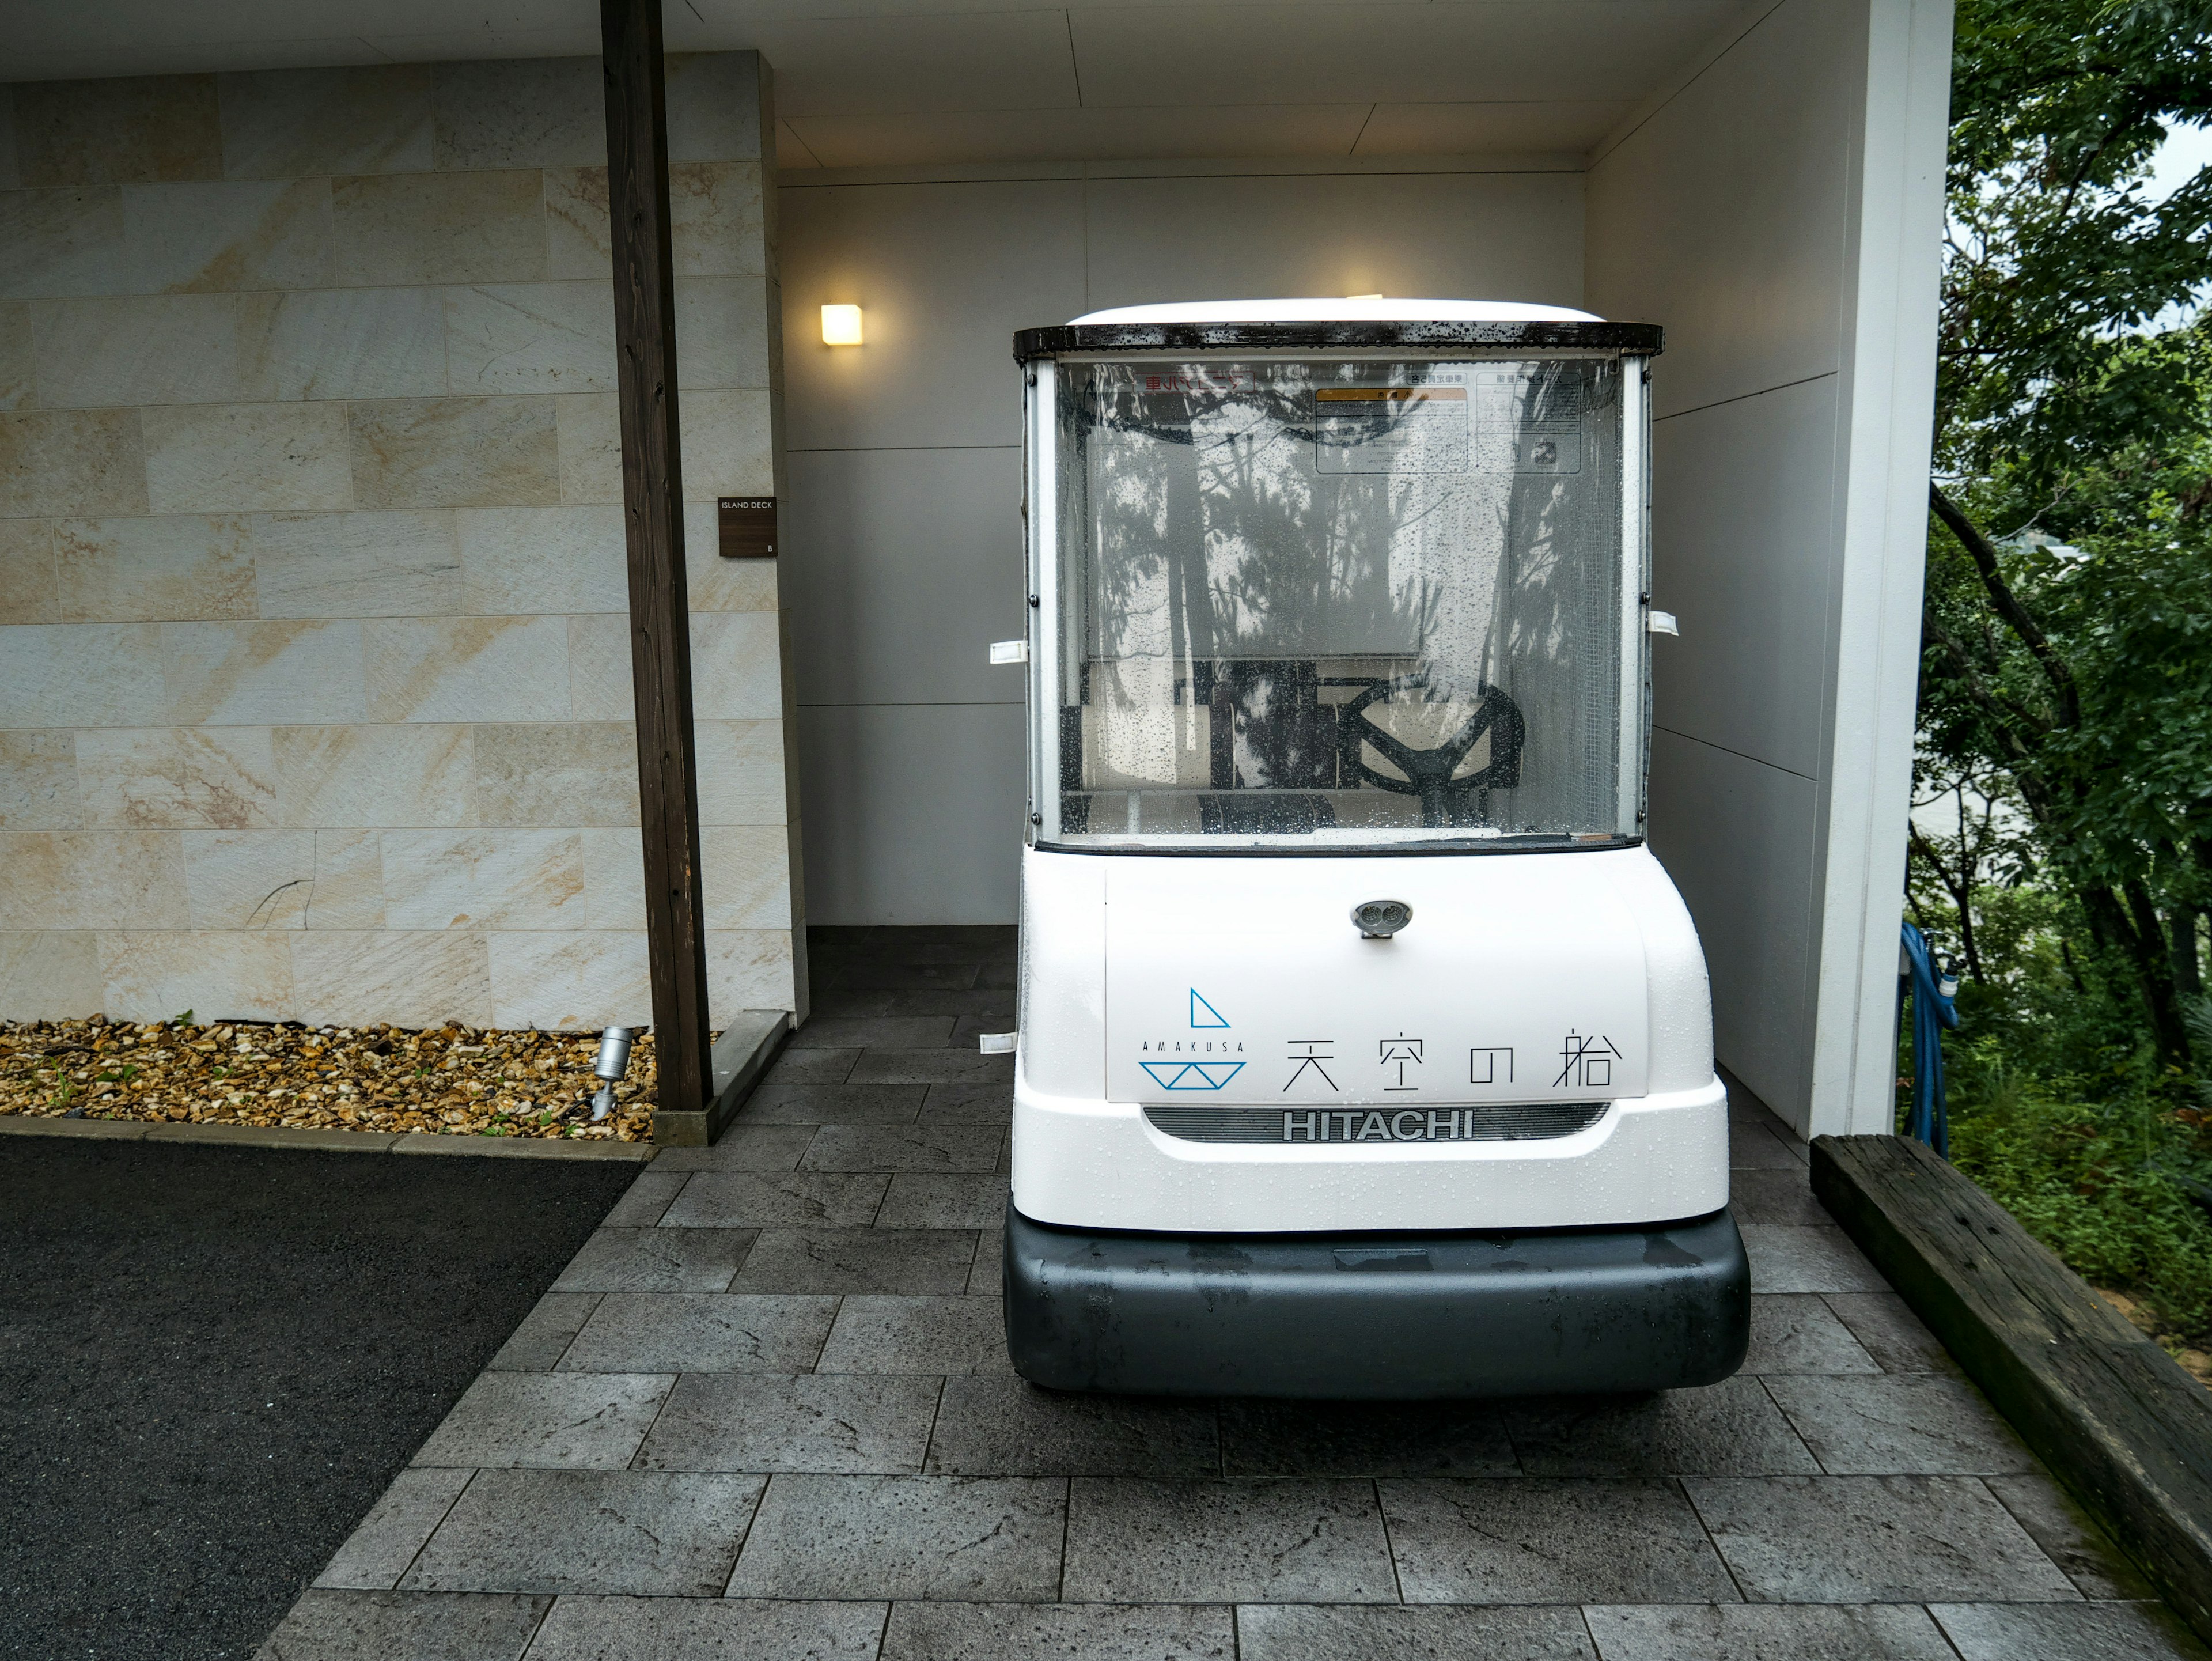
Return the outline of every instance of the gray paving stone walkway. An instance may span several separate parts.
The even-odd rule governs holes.
[[[817,1013],[720,1144],[659,1157],[267,1643],[265,1661],[1364,1661],[1421,1657],[1617,1661],[2044,1661],[2206,1655],[2167,1615],[1811,1197],[1802,1144],[1750,1102],[1732,1108],[1735,1204],[1754,1265],[1753,1340],[1744,1372],[1717,1388],[1654,1396],[1442,1404],[1226,1402],[1046,1395],[1011,1373],[997,1299],[1012,1062],[975,1055],[972,1033],[1011,1024],[1015,954],[1008,929],[817,931]]]

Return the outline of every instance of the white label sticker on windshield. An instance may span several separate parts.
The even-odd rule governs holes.
[[[1314,392],[1316,468],[1322,474],[1462,472],[1468,469],[1468,395],[1463,386],[1323,387]]]
[[[1475,375],[1475,429],[1485,439],[1511,445],[1516,472],[1561,475],[1580,474],[1583,467],[1583,388],[1581,383],[1546,371],[1486,370]]]

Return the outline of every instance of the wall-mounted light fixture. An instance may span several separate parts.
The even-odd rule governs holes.
[[[843,304],[826,304],[821,307],[823,342],[829,346],[863,344],[863,326],[862,309],[859,305]]]
[[[1379,293],[1346,295],[1346,299],[1354,301],[1381,301],[1384,296]]]

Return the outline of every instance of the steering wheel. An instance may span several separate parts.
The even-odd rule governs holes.
[[[1427,750],[1413,750],[1374,723],[1365,714],[1370,706],[1399,691],[1426,688],[1430,672],[1424,668],[1393,678],[1377,679],[1345,706],[1342,718],[1343,764],[1366,783],[1386,791],[1420,797],[1424,826],[1463,824],[1470,797],[1476,798],[1476,823],[1487,817],[1487,792],[1517,786],[1526,723],[1516,703],[1499,688],[1478,681],[1476,709],[1444,744]],[[1492,742],[1488,764],[1463,778],[1452,776],[1474,745],[1487,733]],[[1402,779],[1379,773],[1367,765],[1361,753],[1362,744],[1370,744],[1406,776]]]

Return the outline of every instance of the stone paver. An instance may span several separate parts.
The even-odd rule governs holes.
[[[1009,1374],[947,1378],[932,1441],[927,1469],[950,1474],[976,1475],[1000,1473],[1097,1476],[1211,1476],[1221,1470],[1216,1412],[1211,1403],[1168,1399],[1056,1394],[1036,1390]]]
[[[875,1222],[890,1177],[875,1171],[827,1173],[817,1170],[772,1174],[703,1171],[692,1174],[658,1220],[662,1226],[693,1228],[757,1228],[779,1226],[812,1225],[830,1227],[866,1227]]]
[[[1358,1607],[1279,1604],[1243,1607],[1237,1612],[1241,1661],[1598,1661],[1581,1611],[1572,1606],[1542,1608]]]
[[[559,1292],[624,1292],[702,1293],[725,1291],[754,1244],[755,1231],[601,1227],[584,1246],[555,1284]]]
[[[654,1372],[707,1374],[755,1372],[796,1374],[811,1366],[837,1315],[838,1299],[828,1297],[772,1297],[737,1293],[614,1293],[603,1297],[556,1360],[563,1371],[626,1372],[644,1367]]]
[[[1071,1485],[1064,1572],[1066,1597],[1094,1602],[1228,1602],[1371,1603],[1399,1601],[1391,1552],[1372,1482],[1349,1479],[1158,1482],[1079,1477]]]
[[[895,1127],[823,1125],[801,1163],[802,1168],[824,1171],[961,1172],[988,1173],[994,1168],[1004,1133],[995,1127],[939,1123]]]
[[[564,1597],[554,1607],[530,1646],[531,1661],[874,1661],[886,1614],[883,1603],[612,1597]]]
[[[1012,1091],[996,1085],[934,1084],[929,1087],[919,1116],[921,1123],[971,1123],[1007,1125],[1012,1122]]]
[[[763,1085],[743,1106],[744,1121],[756,1125],[834,1125],[843,1126],[910,1124],[917,1118],[927,1091],[919,1084],[799,1083],[787,1085]]]
[[[996,1301],[963,1296],[908,1297],[853,1295],[844,1298],[814,1369],[818,1372],[955,1375],[1011,1373],[1001,1305]]]
[[[1220,1409],[1224,1474],[1245,1476],[1358,1476],[1482,1475],[1511,1474],[1518,1468],[1504,1410],[1498,1404],[1480,1402],[1328,1402],[1241,1401],[1224,1402]]]
[[[794,1050],[848,1048],[856,1052],[862,1049],[896,1050],[945,1047],[950,1042],[956,1018],[951,1015],[887,1016],[870,1017],[824,1017],[813,1019],[790,1041]]]
[[[775,1477],[728,1589],[734,1597],[1051,1601],[1057,1592],[1066,1525],[1066,1482],[1060,1479],[795,1475]]]
[[[629,1463],[677,1379],[671,1374],[559,1373],[488,1371],[476,1380],[415,1457],[416,1465],[476,1468],[538,1468],[623,1469]]]
[[[313,1584],[325,1589],[371,1591],[392,1587],[476,1473],[471,1469],[411,1468],[402,1471]]]
[[[799,1376],[695,1373],[682,1378],[635,1458],[640,1469],[719,1471],[919,1474],[942,1384],[939,1379],[918,1377]]]
[[[1514,1479],[1389,1481],[1379,1484],[1405,1600],[1409,1603],[1529,1603],[1735,1602],[1740,1593],[1678,1483],[1667,1480],[1517,1478]]]
[[[2025,1657],[2050,1657],[2055,1661],[2137,1661],[2137,1658],[2162,1655],[2203,1656],[2206,1652],[2161,1604],[2124,1603],[2088,1604],[1939,1604],[1932,1611],[1963,1661],[2020,1661]]]
[[[530,1469],[479,1471],[398,1581],[400,1590],[571,1592],[711,1597],[721,1591],[764,1483],[757,1475]]]
[[[1828,1301],[1815,1294],[1759,1294],[1752,1299],[1751,1345],[1742,1371],[1748,1375],[1792,1374],[1844,1375],[1880,1373],[1883,1369],[1838,1315]]]
[[[412,1661],[509,1661],[523,1653],[555,1600],[546,1596],[416,1593],[314,1590],[306,1592],[260,1651],[261,1661],[386,1661],[402,1655]]]
[[[1005,1175],[995,1169],[982,1172],[900,1171],[893,1176],[876,1220],[878,1226],[907,1228],[996,1230],[1002,1226],[1010,1185]]]
[[[1764,1661],[1786,1656],[1792,1661],[1954,1661],[1953,1653],[1927,1610],[1917,1605],[1875,1603],[1853,1605],[1609,1605],[1587,1609],[1584,1615],[1606,1661]]]
[[[1006,1604],[902,1603],[894,1606],[881,1652],[883,1661],[1229,1661],[1237,1653],[1235,1615],[1222,1605]]]
[[[2154,1600],[2155,1593],[2135,1566],[2128,1561],[2070,1498],[2040,1473],[1986,1478],[1984,1483],[2043,1551],[2068,1575],[2085,1598],[2106,1601]]]
[[[662,1152],[346,1544],[263,1652],[283,1661],[1752,1661],[2206,1657],[2047,1475],[1809,1194],[1802,1144],[1743,1095],[1730,1103],[1735,1202],[1754,1267],[1753,1345],[1743,1372],[1716,1388],[1639,1397],[1444,1403],[1221,1402],[1048,1394],[1011,1372],[998,1299],[1011,1096],[1006,1058],[979,1056],[973,1035],[1013,1026],[1011,930],[815,930],[816,1013],[716,1147]]]
[[[1522,1470],[1534,1476],[1708,1475],[1759,1475],[1818,1473],[1822,1468],[1757,1378],[1741,1375],[1710,1388],[1635,1397],[1579,1396],[1516,1403],[1505,1409],[1505,1421]]]
[[[1893,1373],[1937,1372],[1956,1373],[1959,1370],[1941,1343],[1896,1293],[1886,1291],[1868,1293],[1828,1294],[1824,1299],[1883,1371]]]
[[[807,1083],[840,1083],[846,1080],[860,1053],[858,1049],[812,1049],[803,1047],[799,1040],[811,1037],[820,1022],[813,1021],[802,1033],[794,1036],[792,1046],[774,1062],[762,1080],[766,1086]]]
[[[1766,1386],[1828,1473],[1835,1475],[2002,1475],[2034,1471],[2038,1463],[2012,1430],[1969,1383],[1948,1377],[1925,1374],[1863,1377],[1778,1376]]]
[[[755,1293],[945,1294],[964,1290],[975,1257],[975,1234],[967,1231],[792,1229],[766,1229],[732,1285],[735,1290]]]
[[[1684,1485],[1731,1570],[1752,1601],[1829,1603],[2071,1599],[2080,1593],[1981,1482],[1971,1477],[1894,1475],[1747,1479],[1691,1478]]]
[[[665,1169],[644,1172],[631,1185],[621,1202],[602,1220],[603,1226],[613,1227],[651,1227],[661,1221],[669,1205],[685,1185],[686,1177],[683,1172]]]
[[[1880,1275],[1839,1228],[1832,1225],[1807,1226],[1748,1223],[1741,1226],[1752,1269],[1752,1290],[1755,1293],[1859,1293],[1887,1290]]]
[[[662,1150],[654,1161],[653,1174],[708,1171],[794,1171],[813,1136],[813,1127],[806,1124],[774,1124],[750,1122],[727,1128],[719,1140],[708,1147],[674,1147]]]

